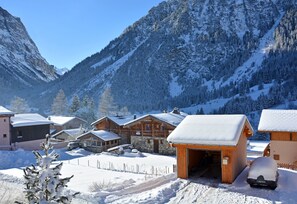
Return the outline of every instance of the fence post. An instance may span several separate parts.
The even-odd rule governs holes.
[[[123,171],[126,172],[125,167],[125,163],[123,163]]]
[[[97,168],[100,169],[100,163],[97,159]]]
[[[89,163],[89,159],[88,162],[88,168],[90,166]]]
[[[79,159],[77,159],[78,163],[79,166]]]
[[[136,173],[139,173],[139,166],[140,165],[136,164]]]
[[[154,173],[154,166],[152,166],[151,171],[152,176]]]

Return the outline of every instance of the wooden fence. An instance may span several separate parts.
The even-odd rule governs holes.
[[[94,168],[106,170],[121,172],[133,173],[138,174],[155,175],[157,176],[164,175],[175,172],[176,170],[175,165],[171,166],[172,167],[167,166],[159,167],[161,166],[155,167],[157,166],[150,166],[142,164],[132,164],[122,163],[104,162],[97,160],[96,161],[92,160],[84,160],[77,159],[73,160],[68,160],[68,164]]]

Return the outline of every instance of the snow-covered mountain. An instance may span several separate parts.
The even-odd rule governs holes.
[[[127,28],[124,32],[101,51],[85,59],[53,84],[42,96],[55,94],[62,86],[69,100],[73,94],[92,96],[96,101],[106,87],[111,87],[113,97],[119,106],[128,106],[129,110],[135,111],[150,110],[158,110],[173,106],[184,107],[195,106],[198,110],[209,101],[225,99],[223,103],[207,112],[217,111],[221,112],[232,110],[231,112],[252,112],[268,105],[260,106],[256,104],[261,100],[268,101],[274,100],[273,89],[277,88],[279,79],[283,76],[268,72],[274,60],[274,65],[287,64],[289,58],[292,66],[285,70],[287,78],[281,82],[282,87],[291,80],[296,67],[293,60],[296,47],[295,29],[296,1],[260,0],[226,0],[222,1],[204,0],[168,0],[151,9],[148,14]],[[234,100],[240,100],[244,97],[243,101],[254,102],[251,108],[237,107],[229,104]],[[277,101],[269,105],[276,105],[286,101]],[[275,93],[279,99],[281,93],[277,90]],[[294,95],[292,89],[290,94]],[[288,90],[284,95],[288,95]]]
[[[13,16],[5,10],[0,7],[0,74],[1,72],[0,81],[0,88],[2,99],[6,97],[5,93],[10,94],[16,94],[15,92],[23,88],[31,87],[40,84],[54,80],[58,78],[54,66],[48,64],[46,60],[41,56],[36,46],[28,34],[24,26],[19,18]]]

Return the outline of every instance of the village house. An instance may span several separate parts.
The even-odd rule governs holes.
[[[120,143],[120,137],[116,134],[115,133],[103,130],[92,130],[78,137],[77,139],[79,142],[80,146],[82,146],[85,150],[97,153],[99,153],[108,149],[112,147],[118,146]]]
[[[168,143],[166,139],[171,132],[177,127],[186,116],[187,114],[181,112],[177,109],[173,109],[175,111],[156,114],[149,114],[135,119],[125,124],[123,128],[129,128],[130,131],[131,143],[134,147],[143,152],[158,153],[162,154],[169,155],[175,154],[175,149],[171,147]]]
[[[278,164],[297,164],[297,127],[296,123],[297,119],[297,110],[278,110],[264,109],[261,114],[260,121],[258,127],[258,132],[269,133],[270,137],[269,151],[266,151],[266,156],[270,156],[276,160]]]
[[[49,119],[52,123],[51,128],[51,134],[54,134],[62,130],[71,129],[75,129],[80,128],[85,126],[87,122],[84,120],[77,117],[58,116],[48,116],[48,121]]]
[[[10,150],[11,146],[10,147],[11,141],[11,129],[10,122],[11,118],[14,114],[13,112],[7,109],[2,106],[0,106],[0,150]]]
[[[66,142],[72,141],[76,140],[77,137],[82,135],[82,134],[86,132],[84,128],[78,128],[74,129],[68,129],[62,130],[55,134],[51,136],[51,138],[57,140],[57,141]]]
[[[134,119],[136,119],[136,115],[132,115],[134,116],[106,116],[101,118],[97,120],[91,124],[94,128],[96,130],[103,130],[107,131],[112,132],[118,135],[121,139],[120,143],[123,144],[128,144],[131,142],[130,137],[130,132],[129,128],[124,127],[125,123],[126,123]]]
[[[11,142],[13,149],[21,148],[27,150],[35,150],[40,149],[40,145],[44,140],[46,135],[50,133],[50,125],[53,123],[40,115],[35,113],[31,113],[27,114],[16,114],[12,117],[11,118]]]
[[[224,183],[232,183],[241,172],[245,168],[247,164],[246,154],[247,138],[253,134],[253,130],[246,116],[244,115],[190,115],[185,118],[175,130],[171,133],[167,139],[172,146],[176,148],[177,156],[177,176],[180,178],[187,178],[193,176],[202,176],[219,179]]]

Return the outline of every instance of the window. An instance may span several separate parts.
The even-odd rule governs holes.
[[[145,124],[145,131],[147,132],[151,131],[151,124]]]
[[[163,140],[160,140],[160,144],[163,144]]]
[[[3,138],[6,138],[7,136],[7,134],[3,134]]]
[[[4,119],[4,122],[6,122],[6,119]]]
[[[109,141],[108,142],[107,140],[106,145],[109,145]]]
[[[102,146],[106,145],[105,144],[105,142],[102,142]]]
[[[281,157],[277,154],[274,154],[273,156],[274,160],[279,160],[280,158]]]
[[[114,143],[113,139],[111,142],[110,140],[110,144],[113,144]]]
[[[147,139],[147,143],[150,144],[150,139]]]
[[[17,132],[17,138],[22,138],[23,136],[22,132],[23,131],[19,130]]]

